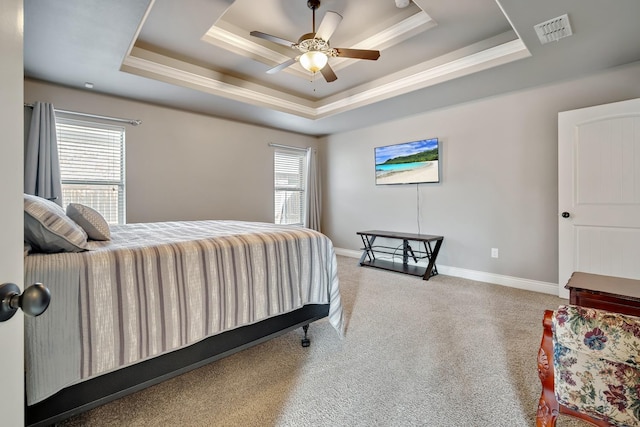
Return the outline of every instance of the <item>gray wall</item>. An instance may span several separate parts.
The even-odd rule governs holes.
[[[324,206],[323,231],[333,240],[335,247],[356,250],[362,245],[356,231],[375,229],[445,235],[439,263],[448,266],[558,284],[557,113],[566,110],[640,97],[640,64],[636,64],[597,75],[450,107],[346,133],[336,134],[323,138],[322,150],[324,169]],[[433,137],[439,138],[442,144],[441,167],[441,184],[376,186],[374,182],[374,147]],[[499,248],[499,259],[491,258],[491,248]]]
[[[445,108],[347,133],[336,134],[320,139],[97,94],[29,80],[25,80],[25,102],[48,101],[63,109],[144,120],[139,127],[127,126],[127,213],[129,222],[228,218],[257,221],[273,221],[272,181],[272,152],[267,143],[318,147],[322,166],[323,186],[323,230],[338,248],[357,250],[362,245],[355,231],[374,228],[445,235],[445,240],[439,260],[440,265],[552,283],[558,282],[557,193],[557,112],[566,110],[640,97],[640,63],[597,75]],[[442,142],[442,183],[396,186],[375,186],[373,147],[437,136]],[[491,247],[499,248],[500,258],[490,258]]]
[[[51,102],[60,109],[110,116],[140,119],[144,123],[137,127],[126,125],[127,222],[147,222],[173,220],[230,219],[273,222],[273,149],[267,146],[269,142],[302,147],[317,146],[317,138],[245,124],[84,91],[66,88],[37,81],[25,80],[25,102]]]

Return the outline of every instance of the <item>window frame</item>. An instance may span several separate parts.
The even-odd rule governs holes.
[[[58,152],[61,153],[61,143],[59,126],[75,126],[83,128],[104,131],[115,132],[120,135],[120,180],[63,179],[63,165],[62,156],[60,156],[61,182],[64,195],[64,189],[65,185],[113,186],[118,188],[117,222],[109,221],[110,224],[126,224],[126,129],[122,126],[116,126],[94,121],[76,119],[57,115],[56,118],[56,133],[58,145]],[[63,198],[64,207],[70,203],[80,203],[85,204],[99,211],[88,203],[73,201],[68,201]]]
[[[307,208],[308,186],[308,154],[306,149],[300,149],[276,148],[273,155],[274,189],[274,223],[281,225],[289,225],[304,226]],[[278,198],[279,193],[291,192],[298,193],[300,198],[299,213],[299,221],[293,222],[283,222],[283,215],[277,213],[279,202]],[[299,166],[299,170],[297,174],[299,185],[284,185],[278,181],[278,176],[290,172],[285,169],[278,170],[278,156],[288,157],[297,161]],[[285,206],[287,201],[280,203],[280,212]]]

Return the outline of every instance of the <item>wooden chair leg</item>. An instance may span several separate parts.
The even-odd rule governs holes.
[[[536,423],[536,427],[554,427],[559,413],[559,405],[555,397],[554,384],[553,350],[552,333],[552,321],[553,311],[546,310],[544,314],[543,322],[543,334],[537,360],[538,366],[538,373],[542,386],[542,390],[537,410]]]

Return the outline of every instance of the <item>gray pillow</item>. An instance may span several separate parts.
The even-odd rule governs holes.
[[[86,250],[87,235],[83,229],[67,216],[62,208],[53,202],[33,195],[24,194],[24,239],[32,248],[34,252],[54,253],[59,252],[78,252]]]
[[[72,203],[67,206],[66,213],[69,217],[84,229],[90,239],[94,240],[103,241],[110,240],[110,229],[108,223],[99,212],[88,206],[77,203]]]

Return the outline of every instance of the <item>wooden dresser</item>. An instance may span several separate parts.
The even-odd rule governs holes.
[[[640,280],[622,278],[579,272],[574,272],[565,287],[570,291],[570,304],[601,309],[636,316],[640,316]]]

